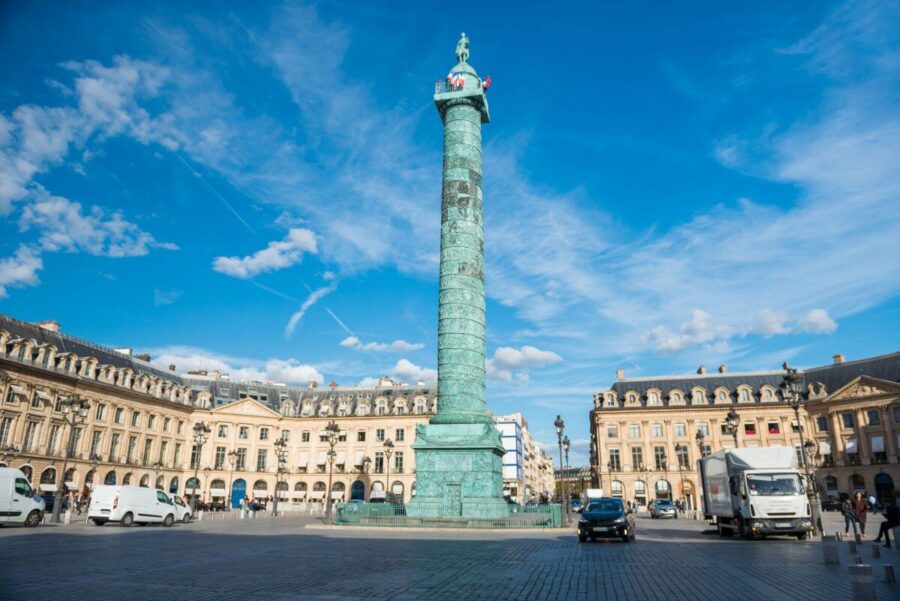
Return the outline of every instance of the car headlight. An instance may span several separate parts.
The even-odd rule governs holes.
[[[626,521],[624,516],[617,518],[614,521],[614,523],[619,524],[625,523],[625,521]]]

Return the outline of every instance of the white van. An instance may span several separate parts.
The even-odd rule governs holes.
[[[175,519],[180,522],[188,523],[193,517],[192,510],[178,494],[167,494],[174,504],[176,512]]]
[[[42,522],[44,510],[44,501],[31,487],[25,475],[21,470],[7,467],[0,467],[0,525],[15,523],[21,523],[28,527],[36,527]]]
[[[170,526],[175,522],[176,507],[165,492],[143,487],[112,485],[96,486],[92,492],[88,516],[98,527],[108,522],[118,522],[122,526],[128,527],[134,524],[161,523],[165,526]]]

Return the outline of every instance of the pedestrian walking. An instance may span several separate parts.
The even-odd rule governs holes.
[[[885,520],[881,523],[878,535],[873,541],[877,543],[881,541],[883,535],[885,542],[884,547],[891,548],[891,541],[890,537],[891,529],[900,525],[900,508],[898,508],[898,500],[894,498],[894,493],[887,493],[883,500],[884,509],[883,513]]]
[[[853,513],[859,525],[861,535],[865,535],[865,528],[869,507],[869,503],[862,492],[857,491],[854,500],[852,501]]]
[[[841,512],[845,519],[845,535],[849,534],[850,529],[852,525],[854,536],[857,532],[857,522],[856,517],[853,511],[853,503],[849,498],[845,498],[841,504]]]

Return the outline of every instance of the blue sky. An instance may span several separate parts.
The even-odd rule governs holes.
[[[732,370],[777,368],[785,358],[800,366],[825,364],[836,351],[853,358],[896,351],[900,326],[900,43],[900,8],[888,2],[746,3],[523,3],[482,3],[370,2],[203,5],[124,3],[3,3],[0,21],[0,311],[25,320],[58,319],[68,333],[111,345],[133,347],[180,368],[224,368],[236,375],[305,383],[311,377],[352,385],[385,373],[402,380],[434,379],[439,218],[441,125],[431,99],[434,82],[449,71],[460,30],[471,36],[471,63],[494,82],[489,92],[493,122],[484,128],[490,408],[498,413],[522,410],[540,441],[553,442],[552,419],[560,412],[569,424],[577,461],[585,460],[591,392],[607,388],[619,366],[629,375],[678,373],[726,362]]]

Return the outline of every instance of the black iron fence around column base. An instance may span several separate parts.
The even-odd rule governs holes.
[[[372,526],[379,527],[405,527],[475,529],[535,529],[560,528],[563,518],[561,504],[533,505],[510,505],[510,515],[495,517],[433,516],[425,517],[407,515],[406,505],[387,503],[340,503],[335,506],[334,525]],[[496,507],[486,505],[484,514],[489,515]]]

